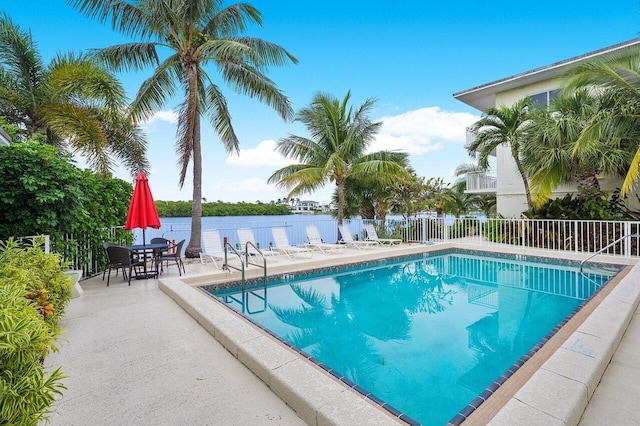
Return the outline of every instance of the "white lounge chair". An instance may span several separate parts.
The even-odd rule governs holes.
[[[396,244],[400,244],[402,241],[402,239],[386,238],[379,238],[376,230],[373,224],[365,224],[365,228],[367,235],[367,241],[376,241],[381,244],[387,244],[390,246]]]
[[[297,255],[301,254],[305,254],[311,259],[313,251],[307,247],[303,247],[291,246],[289,243],[285,228],[275,227],[271,229],[274,240],[274,246],[273,250],[286,254],[290,258],[288,259],[292,259]]]
[[[240,228],[242,229],[237,229],[237,231],[241,246],[242,250],[247,254],[253,256],[262,254],[265,258],[269,258],[277,262],[278,260],[278,253],[274,251],[270,250],[266,250],[257,248],[257,244],[253,234],[252,230],[247,228]]]
[[[341,236],[340,242],[344,244],[348,247],[353,247],[358,249],[367,248],[380,245],[380,243],[376,241],[372,241],[364,240],[358,241],[354,240],[352,236],[348,227],[343,224],[338,226]]]
[[[324,243],[321,237],[317,228],[312,225],[306,226],[306,232],[308,241],[306,245],[312,248],[319,249],[323,254],[327,254],[331,252],[336,252],[344,250],[344,246],[339,244]]]
[[[204,251],[200,253],[200,259],[202,264],[205,264],[206,259],[210,259],[214,264],[216,268],[221,269],[225,256],[225,250],[223,246],[223,242],[221,238],[218,230],[207,230],[202,232],[202,243]],[[219,260],[221,264],[217,264]]]

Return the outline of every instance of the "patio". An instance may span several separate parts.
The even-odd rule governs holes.
[[[162,425],[187,424],[199,425],[216,424],[305,424],[303,420],[261,380],[229,352],[184,310],[159,288],[159,282],[177,283],[178,270],[173,266],[157,280],[133,281],[130,288],[120,277],[112,279],[110,288],[98,276],[81,282],[84,294],[70,302],[62,326],[66,331],[58,345],[60,351],[47,358],[47,364],[61,367],[69,377],[65,382],[68,388],[63,397],[53,408],[50,424],[119,424]],[[640,350],[638,335],[637,294],[633,294],[629,307],[634,313],[631,323],[606,372],[587,407],[581,424],[591,425],[607,423],[628,424],[636,421],[634,396],[640,391],[640,362],[633,354]],[[351,249],[341,256],[314,255],[312,259],[287,260],[283,255],[278,263],[270,263],[269,271],[285,271],[295,265],[307,264],[315,266],[357,261],[362,258],[383,257],[391,253],[425,251],[425,246],[417,244],[363,251]],[[212,266],[187,262],[187,273],[182,280],[190,284],[209,283],[226,275]],[[498,425],[517,420],[519,414],[528,416],[541,408],[528,406],[524,401],[520,410],[509,410],[494,420]],[[393,424],[395,420],[376,409],[379,424]],[[315,421],[308,418],[310,423],[319,424],[328,419],[319,415]],[[561,420],[550,415],[547,419],[561,425]],[[351,424],[347,418],[342,418],[342,424]],[[440,248],[450,245],[436,244]]]

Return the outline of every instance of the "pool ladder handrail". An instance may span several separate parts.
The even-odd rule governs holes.
[[[253,265],[258,267],[263,268],[263,279],[266,284],[267,277],[267,265],[266,258],[260,249],[251,241],[247,241],[245,245],[245,259],[246,265]],[[255,263],[250,261],[250,256],[257,252],[262,258],[262,264]],[[250,246],[254,248],[255,252],[250,253],[249,248]]]
[[[580,273],[583,273],[583,267],[586,262],[590,260],[597,255],[602,253],[609,248],[614,245],[625,239],[633,237],[640,237],[640,234],[628,234],[622,237],[621,237],[604,247],[595,252],[580,262]]]
[[[245,265],[244,260],[242,254],[237,250],[227,241],[225,244],[224,256],[225,254],[224,263],[222,266],[222,270],[227,270],[234,269],[241,272],[241,281],[243,290],[244,290],[245,280]],[[237,267],[229,264],[228,261],[228,256],[229,250],[237,256],[240,262],[241,267]]]

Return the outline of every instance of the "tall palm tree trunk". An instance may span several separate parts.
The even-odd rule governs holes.
[[[342,225],[343,224],[344,212],[344,181],[342,180],[336,180],[337,189],[338,195],[338,213],[337,217],[338,225]]]
[[[201,146],[200,117],[198,108],[196,104],[197,94],[197,64],[191,64],[186,67],[189,86],[189,102],[187,114],[193,122],[192,126],[189,130],[192,141],[193,167],[193,188],[192,213],[191,234],[189,243],[185,251],[185,256],[189,258],[198,257],[201,251],[201,234],[202,228],[201,221],[202,205],[201,207],[202,193],[202,159]]]
[[[597,176],[597,171],[591,170],[582,170],[581,172],[576,174],[575,177],[576,184],[578,191],[578,197],[585,199],[587,192],[591,196],[597,196],[601,194],[601,190]]]
[[[200,116],[196,113],[195,122],[193,148],[193,192],[192,217],[191,234],[189,244],[185,251],[185,256],[189,258],[198,257],[201,250],[201,237],[202,225],[201,221],[202,207],[201,203],[202,197],[202,163],[201,146],[200,123]]]

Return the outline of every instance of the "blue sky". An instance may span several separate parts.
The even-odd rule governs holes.
[[[370,118],[384,122],[373,149],[399,149],[410,153],[412,165],[420,175],[454,181],[454,167],[470,160],[463,147],[466,129],[481,113],[454,99],[451,94],[499,79],[638,37],[640,30],[640,7],[637,0],[527,1],[465,1],[399,0],[395,1],[325,0],[255,0],[250,2],[263,13],[264,26],[250,29],[249,34],[282,45],[299,59],[299,65],[272,69],[269,75],[288,96],[296,110],[307,105],[317,91],[327,92],[341,99],[351,89],[353,103],[358,105],[370,97],[378,99]],[[289,162],[274,153],[275,141],[290,134],[306,135],[300,123],[285,123],[272,111],[255,100],[238,95],[221,83],[229,102],[234,127],[241,141],[241,156],[228,156],[210,126],[203,126],[203,196],[209,200],[265,202],[286,196],[286,192],[267,185],[266,180],[271,173]],[[57,53],[104,47],[129,41],[107,27],[83,17],[62,0],[2,0],[0,7],[22,28],[31,30],[46,62]],[[163,200],[190,200],[192,194],[190,173],[182,191],[178,186],[178,167],[174,148],[176,99],[165,107],[154,120],[144,124],[149,144],[150,184],[155,198]],[[130,98],[134,97],[138,87],[150,72],[120,74]],[[301,198],[329,202],[333,187],[329,184],[324,190]],[[116,170],[116,176],[132,181],[124,170]]]

